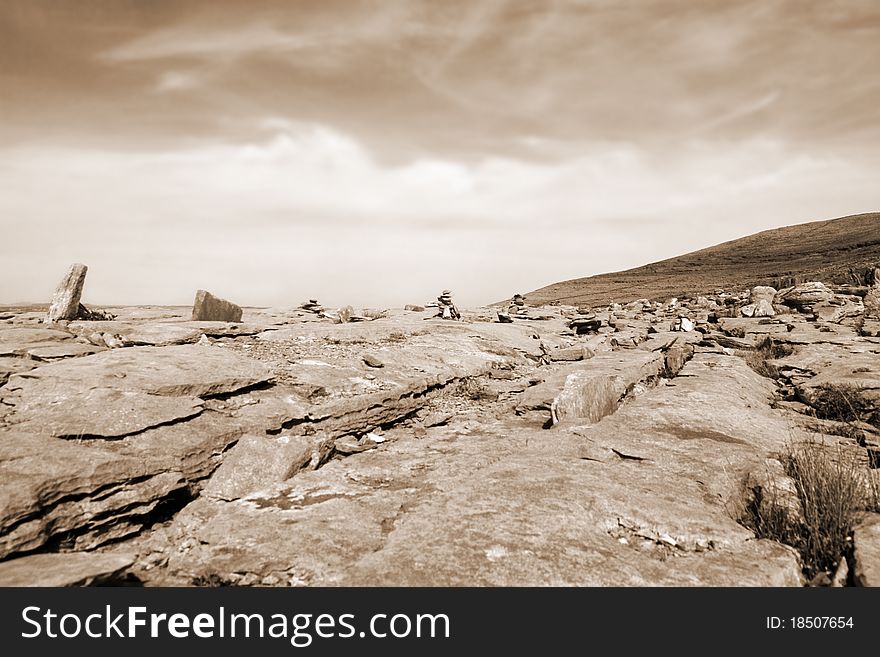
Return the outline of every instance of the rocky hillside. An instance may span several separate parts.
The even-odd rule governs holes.
[[[811,280],[833,283],[866,284],[865,274],[880,261],[880,212],[796,225],[763,232],[677,257],[629,270],[576,279],[550,285],[526,295],[530,306],[556,302],[580,305],[603,305],[613,301],[625,303],[641,298],[656,299],[709,293],[719,288],[742,289],[757,285],[769,285],[777,288]]]

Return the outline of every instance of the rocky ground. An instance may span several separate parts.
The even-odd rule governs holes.
[[[514,309],[501,324],[494,308],[463,310],[461,322],[434,318],[436,309],[379,312],[372,321],[348,322],[307,310],[246,310],[240,322],[191,321],[189,309],[145,307],[118,309],[116,319],[44,323],[45,313],[18,309],[0,315],[0,584],[291,585],[664,585],[801,586],[807,582],[801,557],[793,547],[755,535],[748,517],[769,477],[779,489],[792,489],[779,459],[787,444],[814,439],[859,453],[869,477],[876,473],[880,431],[869,421],[840,422],[817,415],[820,393],[827,386],[852,386],[874,404],[880,397],[880,325],[876,289],[809,284],[786,290],[757,290],[592,309],[558,306]],[[880,515],[863,513],[836,575],[836,584],[880,584]]]

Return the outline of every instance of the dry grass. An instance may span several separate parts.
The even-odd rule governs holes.
[[[856,385],[836,384],[827,384],[817,388],[809,403],[814,408],[816,416],[821,419],[834,420],[840,422],[865,422],[880,427],[880,417],[873,401],[866,394],[865,390]]]
[[[848,540],[859,515],[868,505],[866,469],[862,461],[850,450],[843,449],[839,446],[830,447],[818,442],[809,441],[792,447],[786,456],[787,472],[795,482],[802,509],[802,524],[794,542],[789,541],[801,554],[805,569],[809,574],[832,570],[848,547]]]
[[[775,341],[769,335],[756,344],[753,350],[737,352],[756,373],[767,378],[778,379],[780,374],[777,366],[770,361],[786,357],[794,353],[794,349],[791,345]]]

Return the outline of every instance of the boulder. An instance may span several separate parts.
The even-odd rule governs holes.
[[[813,304],[831,301],[834,297],[834,293],[824,283],[818,282],[808,282],[780,292],[776,300],[782,304],[802,311],[811,309]]]
[[[48,324],[62,320],[72,320],[76,318],[80,308],[80,301],[87,271],[87,266],[82,264],[72,264],[68,271],[58,286],[55,292],[45,320]]]
[[[240,322],[242,317],[242,311],[241,307],[223,299],[216,297],[204,290],[198,290],[194,301],[192,315],[192,320],[211,321]]]
[[[759,299],[759,300],[742,307],[740,310],[740,314],[745,317],[753,317],[757,318],[762,317],[772,317],[776,315],[776,312],[772,303],[766,299]]]
[[[775,288],[767,286],[755,286],[750,293],[750,304],[756,304],[762,300],[772,304],[777,292]]]

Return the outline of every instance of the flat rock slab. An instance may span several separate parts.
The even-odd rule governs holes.
[[[265,366],[258,362],[224,348],[198,345],[181,345],[164,347],[136,347],[112,350],[90,356],[48,364],[22,374],[11,376],[4,390],[4,401],[13,392],[20,398],[39,396],[51,399],[62,389],[68,394],[93,388],[110,388],[118,390],[134,390],[155,395],[182,396],[201,396],[228,393],[268,381],[272,376]]]
[[[282,436],[275,438],[271,437],[244,435],[231,450],[203,490],[204,494],[210,497],[229,500],[241,498],[252,492],[263,489],[270,485],[284,481],[309,464],[314,456],[326,455],[332,447],[332,441],[314,436]]]
[[[78,553],[57,553],[39,554],[22,557],[0,563],[0,586],[21,587],[62,587],[85,586],[102,583],[112,579],[131,566],[135,560],[132,555],[117,553],[97,553],[82,552]]]
[[[68,392],[62,387],[57,387],[54,395],[26,396],[18,403],[10,419],[17,429],[64,438],[114,438],[136,433],[148,428],[192,417],[199,414],[203,410],[202,400],[196,397],[155,395],[133,390],[119,390],[111,388],[93,388]]]
[[[0,329],[0,356],[24,356],[29,349],[39,346],[45,346],[72,339],[73,335],[65,330],[49,328],[36,328],[15,326],[13,327]]]
[[[233,584],[334,585],[637,585],[801,586],[800,564],[792,549],[760,539],[735,521],[731,509],[743,475],[789,438],[788,423],[767,406],[772,386],[735,357],[698,354],[674,383],[647,391],[598,423],[583,427],[565,426],[543,431],[524,419],[488,417],[431,428],[421,439],[403,427],[385,432],[386,441],[373,450],[343,458],[230,502],[202,496],[179,513],[167,531],[168,576],[178,583],[214,580]]]
[[[77,357],[98,353],[106,349],[95,345],[68,341],[66,344],[38,346],[28,350],[27,355],[35,360],[44,361],[51,361],[64,358]]]

